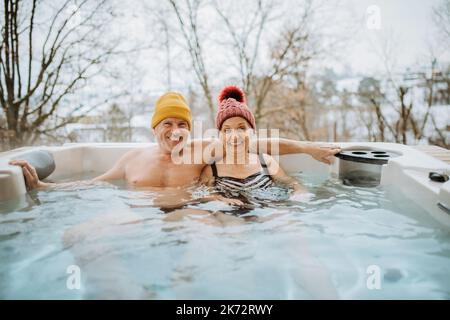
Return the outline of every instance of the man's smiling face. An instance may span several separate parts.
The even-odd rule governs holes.
[[[161,149],[166,152],[170,153],[175,146],[181,142],[186,139],[189,134],[189,127],[188,122],[182,119],[176,118],[166,118],[159,123],[154,129],[153,132]]]

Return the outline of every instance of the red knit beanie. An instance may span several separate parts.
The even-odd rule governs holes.
[[[218,109],[216,117],[216,128],[220,130],[224,121],[230,118],[235,117],[241,117],[247,120],[247,121],[254,130],[256,126],[255,119],[252,113],[246,104],[246,98],[244,92],[239,88],[235,86],[231,85],[222,89],[218,97],[218,103],[219,101]]]

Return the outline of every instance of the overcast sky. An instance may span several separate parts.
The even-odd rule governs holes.
[[[395,40],[395,52],[398,62],[399,67],[415,64],[428,53],[429,45],[430,42],[436,41],[436,31],[432,17],[432,9],[441,1],[437,0],[344,0],[343,10],[347,10],[353,13],[355,17],[365,16],[366,11],[369,6],[374,5],[378,6],[380,10],[380,30],[368,29],[365,24],[366,20],[362,21],[363,25],[359,33],[355,33],[355,40],[350,47],[349,54],[344,57],[344,61],[350,65],[354,71],[365,73],[365,71],[370,72],[382,70],[383,65],[375,52],[382,42],[386,39],[390,37]],[[438,54],[444,54],[441,49]]]
[[[336,20],[330,19],[330,28],[334,27],[332,22],[350,20],[353,25],[349,42],[342,50],[336,53],[337,59],[324,59],[324,63],[341,71],[345,65],[349,66],[354,73],[365,75],[384,72],[385,68],[380,53],[384,43],[389,42],[392,49],[392,56],[395,60],[398,71],[402,71],[408,66],[422,66],[429,61],[426,60],[430,45],[436,46],[437,40],[437,33],[432,17],[433,7],[440,3],[440,0],[329,0],[330,7],[335,5]],[[368,29],[367,24],[367,9],[374,5],[379,8],[380,18],[380,29]],[[217,59],[217,51],[212,50],[208,52],[208,48],[206,48],[207,55],[206,60],[213,61]],[[290,0],[292,12],[296,11],[296,4],[303,1]],[[444,56],[442,48],[438,48],[436,53],[442,59],[449,59]],[[340,29],[340,26],[336,25],[336,34],[347,32],[344,28]],[[211,29],[215,29],[212,21]],[[273,30],[266,30],[270,33]],[[185,70],[180,74],[185,74]]]
[[[320,17],[336,35],[348,33],[350,41],[342,48],[336,51],[336,58],[327,57],[320,60],[320,64],[342,71],[348,66],[354,74],[370,76],[385,72],[385,68],[379,53],[384,42],[389,40],[393,49],[392,56],[397,62],[397,71],[403,72],[407,66],[423,66],[429,62],[426,58],[430,44],[437,44],[437,33],[432,17],[433,7],[440,3],[440,0],[330,0],[326,3],[333,9],[328,10],[336,19],[324,15]],[[167,71],[163,47],[159,47],[136,54],[129,55],[120,69],[126,70],[127,83],[134,97],[159,94],[167,89]],[[124,17],[115,24],[113,32],[125,32],[127,36],[143,43],[151,41],[152,37],[160,35],[154,24],[154,19],[150,19],[149,2],[158,10],[163,3],[134,0],[130,2],[117,2]],[[211,41],[203,47],[207,68],[213,73],[210,82],[215,86],[220,86],[238,73],[224,63],[224,48],[214,48]],[[182,52],[180,48],[172,48],[173,63],[172,72],[173,89],[187,92],[187,85],[196,83],[187,52]],[[201,26],[202,32],[208,31],[208,37],[215,37],[225,38],[223,32],[218,29],[213,12],[202,12],[206,17]],[[371,29],[367,28],[367,8],[374,5],[379,8],[380,18],[380,29]],[[288,11],[291,19],[300,15],[295,11],[301,8],[302,1],[291,0],[281,2],[284,12]],[[242,8],[238,15],[231,12],[231,18],[236,18],[236,23],[240,23],[245,15]],[[353,26],[350,33],[342,27],[342,21],[346,21]],[[277,31],[269,28],[265,35],[270,38],[277,35]],[[123,89],[123,83],[117,83],[117,92]],[[173,18],[172,28],[178,28],[177,21]],[[286,15],[279,20],[280,25],[287,19]],[[445,51],[438,51],[439,56]],[[265,52],[260,56],[268,56]],[[338,20],[340,24],[333,25]]]

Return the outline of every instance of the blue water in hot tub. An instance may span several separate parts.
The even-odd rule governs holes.
[[[158,208],[157,204],[209,192],[204,188],[190,188],[186,190],[173,190],[163,195],[153,190],[130,190],[119,184],[113,184],[33,191],[21,205],[16,201],[2,203],[0,217],[0,299],[91,299],[104,298],[159,299],[299,299],[330,298],[359,299],[450,299],[450,234],[431,218],[428,213],[407,199],[399,191],[381,188],[361,188],[344,186],[338,179],[322,179],[315,176],[297,175],[298,179],[315,195],[308,203],[293,203],[281,195],[241,217],[231,217],[216,212],[230,209],[227,205],[217,202],[193,205],[189,208],[203,212],[171,219]],[[80,280],[80,288],[70,286]],[[81,177],[67,177],[71,180]]]

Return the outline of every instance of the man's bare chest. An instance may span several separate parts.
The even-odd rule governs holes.
[[[175,187],[188,185],[198,181],[202,168],[197,165],[176,165],[172,163],[166,163],[158,161],[151,162],[149,161],[145,163],[141,162],[126,167],[126,179],[129,185],[140,187]]]

